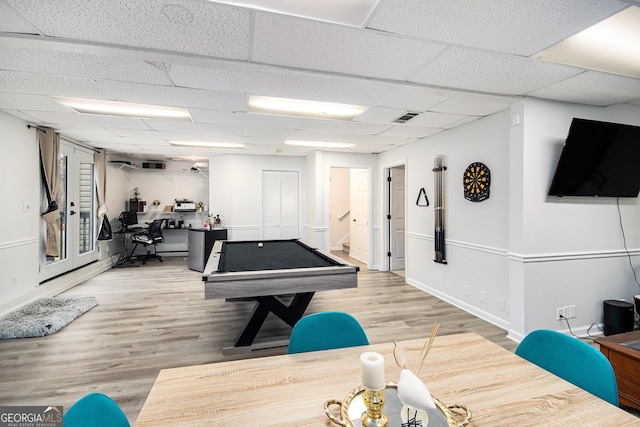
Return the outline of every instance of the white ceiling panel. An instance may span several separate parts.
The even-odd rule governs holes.
[[[425,84],[508,95],[521,95],[557,82],[580,73],[581,69],[562,65],[537,61],[533,59],[466,48],[451,47],[444,52],[431,62],[411,76],[409,80]]]
[[[405,125],[408,126],[417,126],[435,128],[442,128],[453,123],[460,121],[467,118],[466,116],[454,114],[442,113],[428,112],[424,112],[415,117],[408,121]]]
[[[52,37],[73,39],[108,44],[189,53],[208,56],[236,59],[248,59],[250,12],[244,9],[229,7],[201,1],[175,0],[130,0],[124,1],[94,0],[90,2],[82,0],[32,0],[28,1],[14,0],[4,0],[43,33]]]
[[[69,113],[69,109],[51,98],[46,96],[28,94],[6,93],[0,93],[0,109],[8,109],[13,108],[21,110],[46,111],[65,113]]]
[[[249,94],[307,99],[312,99],[321,87],[321,83],[315,77],[310,79],[301,77],[300,73],[247,71],[209,68],[179,65],[173,65],[169,72],[172,79],[177,86],[223,91],[231,91]]]
[[[240,136],[244,136],[244,126],[224,124],[194,123],[178,121],[162,120],[144,120],[150,128],[154,130],[169,132],[179,132],[197,134],[197,133],[208,134],[215,134],[223,136],[227,136],[231,135]]]
[[[204,90],[199,90],[187,88],[117,82],[108,80],[98,80],[97,83],[119,100],[124,101],[161,105],[233,111],[246,111],[246,96],[242,93]]]
[[[256,13],[255,34],[252,59],[258,62],[273,64],[296,68],[319,70],[350,75],[368,76],[403,80],[431,58],[447,46],[413,39],[337,25],[329,24],[298,18],[266,13]]]
[[[223,153],[305,155],[314,149],[281,146],[286,139],[356,142],[355,148],[338,152],[364,153],[385,151],[504,110],[526,96],[601,106],[624,101],[631,110],[640,105],[640,79],[627,78],[540,61],[534,54],[638,1],[634,0],[481,0],[383,0],[372,15],[367,28],[356,28],[200,0],[0,0],[0,110],[33,124],[53,127],[73,139],[142,157],[146,156],[219,155]],[[369,106],[369,110],[351,122],[246,114],[246,102],[249,94]],[[53,101],[53,96],[127,101],[134,103],[188,107],[194,123],[79,115]],[[168,146],[169,139],[230,140],[247,144],[243,150],[215,150]],[[421,114],[402,126],[391,121],[408,111]]]
[[[0,1],[0,25],[0,32],[5,33],[39,34],[38,33],[37,29],[28,22],[18,13],[12,8],[7,6],[3,1]]]
[[[0,69],[36,73],[56,74],[62,76],[92,78],[106,78],[114,80],[133,82],[144,82],[163,85],[171,84],[161,66],[138,60],[83,54],[72,52],[68,52],[39,49],[30,49],[11,47],[0,47]]]
[[[623,103],[637,99],[640,95],[640,80],[626,77],[592,71],[588,71],[579,75],[539,90],[534,91],[529,93],[531,96],[590,105],[606,106],[618,103]]]
[[[330,132],[328,133],[343,132],[356,135],[360,134],[371,135],[380,133],[388,128],[388,124],[366,123],[335,120],[311,119],[301,119],[296,126],[297,129],[306,130],[311,130],[321,132]]]
[[[251,125],[255,127],[268,128],[294,128],[300,119],[291,117],[256,114],[252,114],[241,112],[234,112],[195,109],[190,109],[193,120],[200,123],[225,123],[237,125],[247,126]]]
[[[118,117],[76,114],[71,112],[69,113],[61,113],[37,111],[26,111],[26,113],[38,119],[41,124],[57,124],[61,126],[65,125],[69,126],[78,124],[81,128],[86,126],[107,127],[119,127],[133,129],[150,129],[143,120],[139,119]]]
[[[620,1],[583,0],[542,0],[530,1],[496,0],[475,1],[461,0],[383,0],[367,27],[373,29],[451,44],[467,46],[524,56],[528,56],[604,19],[628,5]]]
[[[443,131],[444,129],[400,125],[396,125],[391,128],[383,132],[381,135],[390,137],[411,138],[422,138],[437,134]]]
[[[27,94],[37,94],[51,96],[59,96],[76,97],[96,99],[111,99],[110,94],[98,86],[94,81],[89,79],[68,77],[45,74],[38,74],[7,71],[0,71],[0,92],[9,92]]]
[[[446,100],[430,109],[430,111],[454,114],[460,114],[478,116],[486,116],[509,108],[511,104],[519,100],[518,98],[512,98],[501,101],[494,100],[489,97],[484,98],[471,96],[457,96]]]

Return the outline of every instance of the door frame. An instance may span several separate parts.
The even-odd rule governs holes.
[[[369,165],[347,164],[329,164],[325,172],[326,191],[325,195],[324,208],[327,227],[326,234],[326,247],[330,248],[330,229],[331,223],[330,219],[331,209],[331,186],[330,181],[332,168],[353,169],[360,169],[367,170],[368,174],[368,196],[367,211],[368,219],[367,232],[368,240],[367,261],[366,264],[370,270],[373,263],[374,256],[372,249],[374,240],[373,237],[373,179],[374,179],[373,166]]]
[[[83,253],[79,253],[78,240],[80,213],[71,220],[70,211],[70,203],[74,202],[78,204],[74,209],[80,210],[80,200],[79,187],[80,181],[79,170],[80,163],[90,163],[95,167],[94,154],[92,150],[79,147],[72,143],[67,143],[61,139],[60,146],[60,154],[67,156],[67,174],[66,205],[59,208],[67,214],[67,232],[65,236],[67,247],[66,258],[51,264],[47,264],[45,253],[46,223],[40,220],[39,245],[39,269],[38,282],[41,284],[53,278],[67,273],[97,260],[98,254],[97,232],[96,227],[91,227],[94,248]],[[92,176],[92,190],[93,206],[90,214],[93,218],[92,224],[97,224],[97,193],[95,181],[95,169]],[[48,203],[45,195],[44,188],[41,183],[41,198],[44,209]],[[76,183],[78,187],[70,189]],[[70,228],[73,224],[75,229]]]
[[[382,194],[382,207],[383,211],[382,216],[382,240],[381,255],[382,253],[381,271],[390,271],[390,258],[387,254],[391,251],[390,231],[391,232],[390,222],[387,218],[391,204],[391,200],[390,187],[387,181],[391,169],[400,166],[404,166],[405,174],[405,237],[404,241],[405,249],[405,270],[408,263],[408,255],[406,234],[408,215],[408,194],[407,190],[408,184],[408,162],[406,158],[389,164],[382,165],[382,185],[383,189]]]

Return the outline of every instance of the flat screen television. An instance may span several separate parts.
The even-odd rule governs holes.
[[[548,194],[552,196],[620,197],[637,197],[640,190],[640,127],[627,125],[574,118],[559,160]]]

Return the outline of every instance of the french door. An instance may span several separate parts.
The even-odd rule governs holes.
[[[67,144],[61,141],[60,145],[59,166],[59,179],[57,200],[60,212],[59,227],[59,257],[46,256],[45,250],[46,222],[41,220],[40,269],[40,282],[65,273],[94,261],[99,257],[96,248],[96,199],[93,152]],[[42,205],[46,208],[48,202],[42,190],[43,196]]]

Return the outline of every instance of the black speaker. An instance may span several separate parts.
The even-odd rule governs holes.
[[[604,300],[604,310],[603,331],[605,336],[633,331],[634,327],[634,305],[625,301],[613,300]]]

